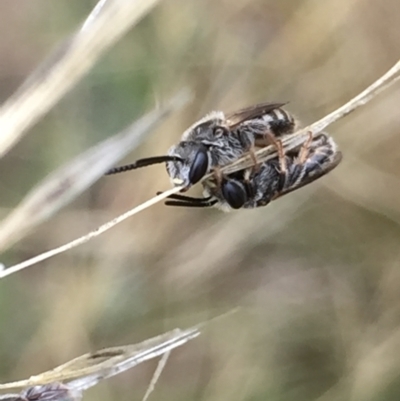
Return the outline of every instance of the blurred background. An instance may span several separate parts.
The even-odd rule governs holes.
[[[0,281],[0,382],[22,379],[58,365],[81,354],[104,347],[138,342],[176,327],[186,327],[241,306],[240,312],[213,323],[200,337],[174,352],[152,395],[152,400],[253,400],[398,400],[400,396],[400,172],[400,87],[396,86],[329,128],[344,154],[344,161],[326,177],[263,208],[225,214],[216,210],[169,208],[160,203],[134,217],[87,244]],[[262,101],[290,101],[287,108],[306,125],[324,116],[360,92],[393,65],[400,56],[400,3],[396,0],[189,0],[165,0],[111,50],[97,65],[35,128],[0,161],[0,218],[7,216],[37,182],[79,153],[120,130],[184,86],[194,89],[195,101],[161,125],[125,162],[148,156],[164,154],[187,127],[212,109],[230,111]],[[0,8],[0,98],[4,102],[29,74],[84,19],[97,2],[86,0],[3,0]],[[75,238],[171,186],[163,165],[103,179],[0,257],[7,267]],[[141,400],[157,363],[153,360],[104,383],[85,394],[86,400]]]

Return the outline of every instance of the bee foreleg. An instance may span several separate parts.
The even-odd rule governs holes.
[[[212,172],[214,176],[217,186],[220,187],[222,183],[223,179],[223,175],[219,166],[214,166],[212,170]]]

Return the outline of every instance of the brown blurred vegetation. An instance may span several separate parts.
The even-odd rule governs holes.
[[[399,171],[400,157],[400,94],[398,85],[330,128],[345,155],[342,164],[325,178],[261,209],[224,214],[215,210],[187,210],[156,205],[89,243],[0,282],[0,381],[14,380],[42,372],[84,352],[107,346],[137,342],[175,327],[185,327],[236,307],[244,307],[239,313],[216,323],[199,338],[173,353],[151,399],[156,400],[398,400],[400,396],[400,201]],[[398,0],[213,0],[165,0],[115,47],[7,156],[0,160],[0,217],[5,217],[36,182],[75,155],[122,128],[165,97],[186,85],[194,89],[197,100],[158,129],[128,160],[164,153],[188,125],[212,109],[232,110],[262,101],[290,101],[288,108],[305,123],[310,123],[347,101],[385,72],[400,56],[400,4]],[[1,2],[0,29],[0,97],[4,101],[52,49],[83,20],[96,2],[85,0],[10,0]],[[158,166],[102,180],[1,257],[7,266],[69,241],[170,186],[164,166]],[[86,393],[86,400],[142,399],[156,362],[145,364]]]

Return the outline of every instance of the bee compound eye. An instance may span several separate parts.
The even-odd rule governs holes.
[[[227,180],[222,183],[221,190],[222,194],[227,203],[234,209],[238,209],[242,207],[247,200],[247,195],[245,190],[243,186],[237,182],[232,180]]]
[[[206,148],[201,147],[194,158],[193,162],[190,168],[189,175],[189,180],[191,184],[195,184],[201,180],[206,174],[208,169],[208,156]]]

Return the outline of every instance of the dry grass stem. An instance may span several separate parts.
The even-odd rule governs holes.
[[[378,94],[392,85],[400,78],[396,76],[400,70],[400,61],[398,61],[389,71],[358,95],[345,104],[315,123],[308,126],[291,135],[283,141],[285,148],[289,150],[297,147],[301,145],[310,132],[315,136],[329,125],[369,102]],[[86,235],[64,245],[8,268],[0,272],[0,279],[22,270],[28,267],[80,245],[103,233],[118,224],[130,217],[146,209],[171,195],[180,191],[181,187],[176,187],[159,195],[132,209]],[[252,162],[250,156],[246,156],[236,162],[223,168],[222,171],[228,174],[250,166]],[[277,156],[276,151],[272,145],[259,150],[256,154],[261,161],[269,160]]]
[[[347,103],[318,121],[282,140],[286,150],[293,149],[301,145],[310,132],[315,136],[329,125],[369,102],[379,93],[393,85],[399,79],[398,74],[400,70],[400,60],[391,69],[366,89]],[[142,211],[164,199],[170,195],[180,191],[181,187],[176,187],[157,196],[134,208],[120,216],[105,224],[88,234],[60,247],[42,254],[6,269],[0,272],[0,279],[10,275],[51,257],[71,249],[86,242],[113,227],[128,218]],[[252,159],[248,156],[246,156],[236,162],[223,168],[222,171],[228,174],[252,166]],[[277,157],[276,149],[272,146],[258,150],[256,153],[260,161],[264,161]]]
[[[15,265],[0,272],[0,279],[8,276],[47,259],[83,244],[107,231],[130,217],[148,208],[171,195],[180,191],[183,187],[175,187],[151,199],[108,222],[87,234],[72,241],[57,248],[55,248],[49,251],[36,256],[21,263]]]
[[[400,71],[400,59],[395,65],[382,76],[362,92],[345,104],[316,122],[308,126],[285,138],[283,142],[285,149],[291,150],[301,145],[310,132],[314,137],[328,126],[368,103],[376,96],[383,91],[395,84],[400,78],[398,75]],[[251,166],[253,160],[248,156],[246,156],[221,169],[223,172],[229,174]],[[261,162],[269,160],[277,157],[277,153],[272,145],[261,149],[256,152],[257,157]]]
[[[63,207],[73,200],[121,159],[138,146],[148,133],[155,129],[167,116],[181,107],[191,98],[188,90],[183,90],[163,105],[147,114],[119,133],[92,147],[55,171],[34,187],[25,198],[0,225],[0,251],[2,251],[20,239],[38,225],[47,220]]]
[[[163,354],[159,362],[147,389],[142,401],[147,401],[150,395],[154,390],[157,382],[164,369],[168,359],[170,355],[170,352],[165,352],[167,353]]]
[[[0,110],[0,157],[4,155],[21,137],[32,126],[60,100],[89,70],[104,53],[115,43],[136,23],[161,0],[101,0],[80,28],[67,39],[28,79],[14,95],[10,97]]]
[[[185,330],[176,329],[155,337],[146,340],[138,344],[127,345],[108,348],[92,353],[85,354],[53,369],[20,381],[0,384],[0,390],[23,388],[31,386],[42,385],[57,382],[62,382],[67,385],[70,390],[75,391],[84,391],[96,385],[101,381],[119,374],[128,370],[146,361],[171,352],[171,350],[181,346],[200,335],[200,331],[198,326],[193,327]],[[155,377],[161,373],[165,360],[156,371]],[[198,325],[202,326],[208,322]]]

